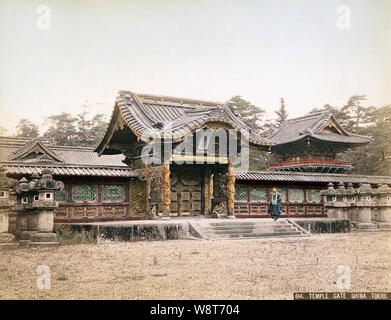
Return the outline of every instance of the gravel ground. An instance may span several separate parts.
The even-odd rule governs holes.
[[[283,238],[243,240],[202,241],[186,240],[122,243],[109,243],[86,245],[72,245],[48,248],[22,248],[0,252],[0,299],[292,299],[294,292],[319,291],[339,291],[337,287],[337,266],[342,265],[349,266],[351,274],[351,289],[342,291],[391,292],[391,232],[361,233],[316,235],[308,238]],[[50,266],[51,276],[51,289],[37,290],[37,268],[40,264]]]

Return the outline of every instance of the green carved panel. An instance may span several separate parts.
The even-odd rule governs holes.
[[[286,202],[286,188],[277,188],[277,192],[280,194],[281,198],[281,200],[282,202]]]
[[[247,192],[248,188],[246,187],[236,187],[235,190],[235,201],[243,201],[247,202],[248,200],[248,196]]]
[[[257,187],[251,187],[250,190],[250,201],[255,202],[267,202],[267,188]]]
[[[126,200],[125,193],[125,186],[123,185],[103,185],[102,188],[102,201],[105,202],[123,202]]]
[[[83,184],[79,185],[73,185],[72,193],[72,197],[73,201],[88,202],[92,202],[97,201],[97,185],[89,184]]]
[[[307,198],[308,202],[319,203],[321,202],[321,197],[320,190],[318,189],[308,189],[307,192]]]
[[[62,190],[55,191],[54,196],[55,201],[62,202],[68,202],[68,186],[64,184],[64,189]]]
[[[297,203],[304,202],[304,189],[294,188],[289,188],[289,202],[293,202]]]

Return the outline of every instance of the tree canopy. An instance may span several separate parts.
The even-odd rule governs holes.
[[[107,116],[103,114],[91,114],[88,104],[83,104],[80,113],[74,116],[70,113],[64,112],[46,117],[41,127],[45,128],[42,137],[47,140],[56,145],[76,146],[92,147],[96,145],[102,136],[107,125]],[[36,124],[26,119],[21,119],[16,127],[17,131],[15,136],[22,137],[39,137],[39,126]],[[0,135],[6,134],[6,130],[0,127]]]
[[[21,119],[18,123],[16,127],[17,131],[16,136],[31,137],[38,137],[39,135],[39,128],[37,125],[26,119]]]

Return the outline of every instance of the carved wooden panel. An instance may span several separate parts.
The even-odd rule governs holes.
[[[201,192],[193,192],[192,195],[192,200],[201,200]]]
[[[268,206],[266,205],[251,205],[251,214],[262,215],[268,214]]]
[[[290,205],[290,214],[304,214],[305,212],[305,206],[303,205]]]
[[[190,199],[190,192],[186,191],[183,191],[181,194],[181,201],[189,201]]]
[[[185,212],[190,210],[190,203],[188,202],[181,202],[180,204],[181,208],[181,212],[183,211]]]
[[[66,218],[68,214],[67,209],[66,207],[59,207],[54,210],[54,214],[55,218]]]
[[[234,210],[234,214],[249,214],[249,209],[248,205],[240,204],[235,203]]]
[[[97,217],[98,215],[98,208],[96,207],[76,207],[74,208],[73,209],[73,217],[78,218],[83,218],[87,217],[88,218]]]
[[[192,202],[192,209],[193,213],[195,211],[201,211],[201,203],[199,202]]]
[[[126,215],[126,211],[124,206],[105,206],[102,208],[103,216],[108,217],[122,217]]]
[[[178,202],[171,202],[171,210],[172,212],[176,212],[177,214],[178,210]]]
[[[308,206],[307,209],[307,214],[312,214],[310,215],[318,214],[322,214],[322,206],[318,205],[320,206]]]

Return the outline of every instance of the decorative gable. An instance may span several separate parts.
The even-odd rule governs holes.
[[[339,127],[340,126],[337,126],[335,122],[330,118],[326,124],[319,132],[319,133],[328,134],[336,134],[345,135]]]
[[[53,151],[41,141],[37,138],[36,138],[26,144],[16,151],[10,155],[10,161],[19,161],[31,163],[60,163],[64,162],[57,156],[57,154]]]

